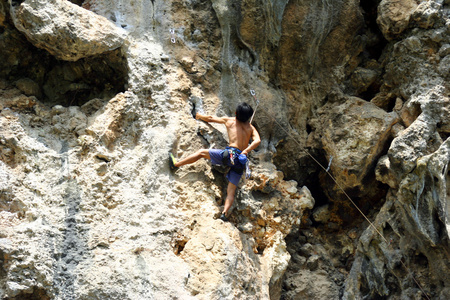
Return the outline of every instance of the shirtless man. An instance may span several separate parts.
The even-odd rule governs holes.
[[[220,218],[224,221],[227,221],[228,212],[234,201],[235,192],[241,177],[244,171],[248,154],[257,147],[261,142],[259,134],[255,128],[249,121],[253,114],[253,109],[246,103],[241,103],[237,106],[236,113],[236,117],[219,117],[196,114],[196,118],[203,121],[223,124],[226,126],[229,139],[229,147],[223,150],[219,149],[201,149],[185,158],[177,162],[171,153],[170,156],[170,164],[172,169],[176,169],[181,166],[194,163],[201,158],[205,158],[211,160],[212,164],[219,165],[226,165],[232,167],[226,176],[229,181],[227,189],[227,195],[223,211]],[[253,143],[249,144],[251,138]]]

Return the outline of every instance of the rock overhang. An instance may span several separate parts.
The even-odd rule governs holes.
[[[3,68],[0,75],[11,84],[16,86],[29,96],[33,96],[50,106],[60,104],[64,106],[81,105],[94,98],[110,98],[118,93],[126,90],[128,78],[128,69],[126,56],[122,48],[126,40],[126,32],[105,18],[67,1],[35,1],[29,2],[11,2],[11,7],[2,1],[2,9],[5,13],[0,41],[5,59],[1,63]],[[98,29],[105,27],[106,32]]]

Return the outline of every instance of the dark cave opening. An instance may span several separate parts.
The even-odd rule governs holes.
[[[445,126],[441,124],[443,123],[438,123],[437,126],[438,133],[443,141],[447,140],[450,136],[450,132],[447,132],[447,130],[443,130],[443,126]]]
[[[307,186],[311,193],[315,201],[315,203],[314,207],[319,207],[329,203],[330,201],[326,194],[325,193],[323,188],[320,183],[321,182],[320,177],[327,176],[328,176],[326,173],[320,170],[315,171],[317,172],[311,174],[311,175],[308,179],[304,181],[304,185]]]
[[[179,240],[177,240],[174,245],[173,250],[175,254],[176,255],[180,255],[182,251],[183,251],[185,246],[188,241],[189,240],[183,239]]]
[[[387,112],[391,112],[393,111],[396,104],[396,98],[393,98],[389,99],[386,109]]]
[[[97,98],[111,98],[118,93],[125,91],[125,87],[127,80],[127,72],[126,61],[119,49],[93,57],[89,57],[73,62],[69,62],[54,60],[49,64],[43,85],[44,102],[52,106],[58,104],[65,106],[80,106],[92,99]]]
[[[412,264],[416,265],[425,270],[427,270],[429,267],[429,263],[428,259],[423,253],[419,252],[417,253],[413,253],[415,254],[411,256],[412,258]]]
[[[4,299],[13,300],[49,300],[50,298],[47,294],[45,290],[41,288],[34,288],[32,292],[31,293],[27,293],[23,292],[14,297],[10,298],[6,298]]]
[[[293,180],[297,182],[299,187],[306,186],[310,191],[316,202],[315,207],[328,203],[328,198],[324,192],[320,182],[320,177],[323,176],[323,172],[319,165],[312,158],[312,157],[325,167],[328,163],[322,150],[314,149],[306,149],[311,156],[310,156],[302,152],[302,156],[296,159],[294,158],[298,157],[298,153],[291,153],[292,150],[297,150],[297,148],[291,149],[287,143],[283,142],[277,146],[277,154],[274,158],[273,161],[277,168],[283,172],[286,180]],[[307,130],[311,130],[311,126],[308,126]]]
[[[11,3],[12,6],[18,6],[26,0],[12,0]]]
[[[308,124],[306,124],[306,131],[309,135],[312,131],[312,127]]]
[[[379,59],[384,49],[388,42],[384,37],[380,29],[377,24],[378,6],[381,0],[368,0],[366,1],[360,1],[360,4],[363,11],[363,16],[365,21],[366,29],[367,43],[366,50],[370,58],[377,60]]]
[[[358,211],[360,210],[367,215],[374,213],[384,204],[384,199],[388,190],[388,186],[377,181],[373,171],[362,180],[362,187],[358,187],[344,190],[356,205],[351,203],[343,192],[339,190],[335,183],[332,179],[317,162],[326,168],[329,163],[322,149],[308,149],[308,152],[314,157],[315,161],[309,156],[302,156],[295,162],[285,157],[294,157],[294,155],[289,153],[285,153],[285,145],[281,143],[277,149],[279,155],[275,156],[273,160],[278,169],[284,172],[285,180],[293,180],[297,182],[299,187],[306,186],[310,191],[315,201],[314,209],[325,205],[329,205],[329,210],[337,223],[332,226],[315,221],[312,216],[308,218],[307,225],[332,231],[351,228],[365,221],[365,217]],[[390,141],[386,141],[386,147],[378,158],[374,159],[375,163],[369,168],[374,169],[379,158],[386,153],[389,148]],[[313,211],[305,213],[310,215]]]
[[[358,97],[367,101],[369,101],[373,99],[380,91],[381,86],[380,82],[376,81],[371,85],[363,92],[361,92],[358,96]],[[395,102],[394,103],[395,105]],[[392,107],[393,109],[393,106]]]
[[[125,91],[128,78],[128,72],[126,58],[122,55],[121,48],[103,54],[84,58],[74,62],[58,60],[46,51],[36,47],[27,40],[24,35],[15,28],[11,20],[7,19],[1,28],[0,35],[0,75],[0,80],[4,81],[8,87],[15,86],[28,96],[33,96],[48,106],[60,105],[65,106],[80,106],[92,99],[97,98],[106,99]]]
[[[366,216],[371,222],[384,204],[389,189],[388,185],[381,182],[376,179],[375,170],[377,163],[382,156],[386,155],[392,142],[392,138],[389,138],[385,143],[382,151],[373,159],[373,163],[367,167],[370,170],[362,180],[360,186],[353,188],[345,189],[346,196],[340,189],[334,194],[327,196],[333,200],[332,203],[336,207],[335,212],[342,222],[342,229],[349,229],[366,222]],[[332,184],[331,179],[329,179],[330,184]]]
[[[379,94],[382,84],[383,68],[377,63],[388,43],[388,42],[384,37],[377,23],[377,10],[380,0],[360,1],[361,10],[364,18],[365,26],[362,34],[365,41],[365,47],[359,56],[360,61],[359,68],[353,71],[351,78],[351,84],[354,91],[349,92],[367,101],[370,101]]]
[[[83,4],[84,0],[71,0],[69,1],[79,6],[81,6]]]

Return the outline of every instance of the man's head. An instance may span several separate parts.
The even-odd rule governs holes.
[[[238,105],[236,111],[236,119],[242,122],[246,122],[249,121],[249,120],[253,114],[253,110],[251,106],[244,102]]]

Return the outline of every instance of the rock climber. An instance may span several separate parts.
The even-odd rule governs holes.
[[[229,146],[224,149],[201,149],[178,162],[173,155],[169,152],[169,163],[172,170],[175,170],[184,165],[193,163],[202,158],[210,159],[212,164],[229,166],[230,169],[227,175],[228,182],[227,195],[223,210],[220,219],[227,222],[228,212],[234,201],[235,194],[238,184],[246,166],[248,154],[260,144],[261,140],[258,132],[253,125],[250,124],[250,119],[253,114],[253,108],[245,102],[238,105],[235,113],[236,117],[220,117],[196,114],[196,119],[208,122],[220,123],[226,126],[229,139]]]

